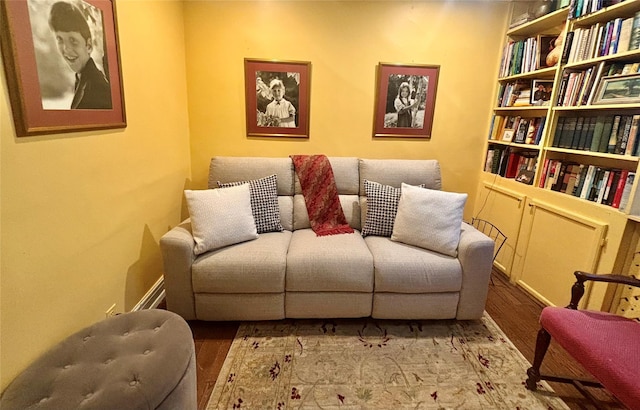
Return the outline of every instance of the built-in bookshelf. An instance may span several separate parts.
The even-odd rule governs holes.
[[[497,258],[495,266],[545,304],[566,305],[565,295],[557,292],[558,287],[570,287],[574,281],[573,270],[584,270],[598,273],[621,272],[629,265],[626,248],[640,246],[640,180],[640,0],[556,0],[559,9],[514,27],[506,27],[486,137],[485,156],[473,216],[490,220],[508,235],[507,244]],[[604,285],[595,285],[589,291],[585,306],[597,309],[615,309],[611,289]],[[522,2],[514,2],[511,7],[526,7]]]
[[[496,97],[489,131],[484,171],[543,189],[554,191],[596,204],[610,206],[631,216],[640,217],[640,196],[635,197],[636,176],[640,151],[640,0],[620,0],[580,1],[574,0],[567,6],[507,31],[500,64]],[[612,201],[621,191],[627,189],[622,201]],[[546,57],[556,48],[556,60],[547,61]],[[578,191],[578,187],[586,189],[590,194]],[[575,189],[567,192],[567,185]],[[634,198],[638,204],[632,207]]]
[[[640,2],[634,0],[618,1],[594,2],[573,1],[568,10],[567,29],[562,56],[554,85],[556,90],[550,114],[551,126],[545,136],[540,171],[537,176],[538,187],[545,189],[558,189],[558,185],[551,185],[549,179],[563,178],[564,184],[575,177],[577,184],[572,192],[560,192],[599,204],[610,206],[627,214],[633,213],[631,203],[638,185],[635,177],[638,171],[640,120]],[[567,168],[571,168],[572,174],[566,172]]]

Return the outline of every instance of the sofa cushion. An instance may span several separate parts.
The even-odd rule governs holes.
[[[223,183],[238,181],[258,179],[273,174],[277,174],[277,187],[278,195],[293,195],[293,165],[291,159],[287,157],[283,158],[249,157],[230,157],[218,156],[211,159],[208,182],[208,188],[216,188],[218,180]]]
[[[251,208],[249,184],[244,184],[234,187],[225,189],[193,190],[185,190],[185,195],[191,220],[192,230],[195,243],[194,253],[198,255],[210,250],[216,249],[241,242],[256,239],[258,236]]]
[[[418,293],[460,292],[462,283],[462,268],[458,259],[435,252],[397,242],[393,242],[389,238],[370,236],[364,239],[373,256],[375,271],[375,292],[407,293],[405,294]]]
[[[360,189],[360,195],[365,196],[364,180],[375,181],[384,185],[388,185],[399,188],[403,182],[412,185],[419,185],[424,184],[426,188],[433,189],[441,189],[441,174],[438,160],[403,160],[381,159],[359,159]]]
[[[332,235],[319,237],[310,229],[301,229],[293,232],[287,256],[286,290],[300,292],[340,291],[345,292],[373,292],[373,259],[360,233]]]
[[[455,193],[414,187],[403,183],[401,196],[391,238],[393,240],[420,247],[455,257],[457,253],[464,207],[467,199],[467,194]]]
[[[194,293],[279,293],[284,291],[287,250],[291,239],[291,232],[286,231],[261,234],[255,241],[247,242],[210,252],[197,258],[192,265],[192,280]]]
[[[359,197],[356,195],[339,195],[339,197],[342,209],[347,221],[352,228],[360,230],[361,226],[360,222],[360,206]],[[305,201],[305,200],[302,194],[298,194],[294,196],[293,201],[294,210],[293,212],[294,220],[293,224],[294,230],[310,228],[310,223]]]
[[[277,176],[274,174],[267,177],[246,181],[242,181],[225,183],[217,182],[220,188],[226,188],[241,185],[245,183],[249,183],[250,191],[250,199],[252,211],[258,233],[275,232],[282,231],[283,227],[280,221],[280,213],[278,204],[277,185]]]

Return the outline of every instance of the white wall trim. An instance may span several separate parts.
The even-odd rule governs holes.
[[[164,282],[164,276],[161,276],[156,282],[142,298],[134,307],[131,311],[137,311],[147,309],[152,309],[156,308],[165,297]]]

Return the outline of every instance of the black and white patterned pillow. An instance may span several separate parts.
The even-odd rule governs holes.
[[[367,197],[367,213],[365,223],[362,232],[362,236],[376,236],[391,237],[398,208],[398,204],[401,194],[401,189],[366,180],[364,182],[365,193]],[[420,187],[426,186],[421,183]]]
[[[252,211],[258,233],[275,232],[283,231],[284,229],[281,223],[278,203],[277,188],[277,178],[275,174],[270,176],[254,180],[225,183],[217,182],[220,188],[226,188],[249,183],[250,191],[250,199]]]

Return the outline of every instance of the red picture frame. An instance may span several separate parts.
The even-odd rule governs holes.
[[[244,64],[245,71],[246,123],[247,135],[251,137],[286,137],[309,138],[309,126],[310,82],[311,66],[310,62],[245,59]]]
[[[20,137],[46,134],[126,127],[126,120],[115,5],[113,0],[72,0],[68,2],[81,12],[90,34],[84,48],[88,53],[89,59],[82,66],[81,77],[76,77],[72,63],[62,50],[60,36],[50,25],[51,9],[58,0],[48,0],[36,2],[24,0],[1,1],[0,8],[3,23],[0,29],[0,38],[9,94],[14,120],[16,135]],[[90,78],[100,78],[100,87],[87,85]],[[91,87],[101,89],[100,93],[89,91]],[[92,68],[90,76],[84,68]]]
[[[431,138],[439,70],[439,65],[414,65],[379,63],[377,73],[377,82],[373,137],[418,138]]]

